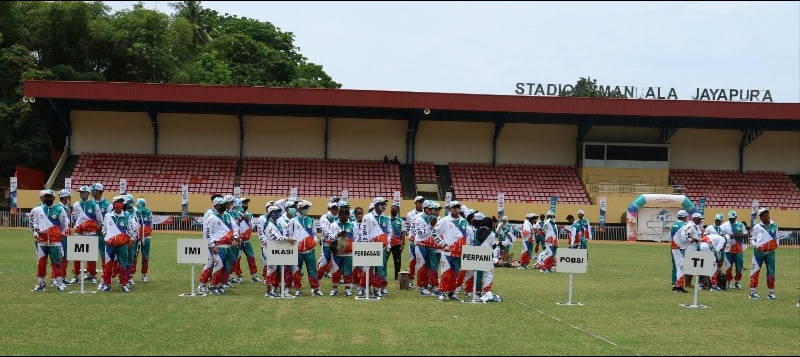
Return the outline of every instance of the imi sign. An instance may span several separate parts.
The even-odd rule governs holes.
[[[756,89],[711,88],[696,88],[689,93],[679,96],[674,87],[656,87],[652,86],[644,87],[626,85],[626,86],[597,85],[599,92],[605,96],[617,95],[630,99],[638,99],[674,100],[685,99],[712,101],[734,101],[757,102],[773,102],[773,98],[770,90]],[[518,95],[545,96],[557,96],[575,89],[573,84],[517,82],[515,86],[514,93]]]

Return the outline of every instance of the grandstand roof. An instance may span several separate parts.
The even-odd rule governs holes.
[[[249,115],[372,118],[487,122],[606,125],[774,130],[800,131],[800,103],[723,102],[719,101],[623,99],[589,98],[414,92],[368,90],[284,88],[143,83],[33,81],[25,81],[24,96],[50,100],[56,107],[72,110],[142,111],[193,113],[224,113]],[[430,114],[423,114],[423,109],[430,109]]]

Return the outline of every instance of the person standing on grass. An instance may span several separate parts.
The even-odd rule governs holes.
[[[72,284],[65,279],[68,265],[67,260],[67,239],[62,239],[61,243],[63,255],[62,256],[61,272],[51,271],[52,286],[57,286],[56,277],[61,276],[65,285]],[[66,211],[71,223],[73,221],[71,199],[71,191],[67,189],[63,189],[59,191],[59,203],[64,211]],[[71,235],[71,230],[68,224],[67,233],[65,237]]]
[[[152,211],[147,208],[145,199],[140,197],[136,202],[134,213],[139,224],[139,228],[138,232],[139,236],[139,240],[137,244],[141,245],[140,249],[134,249],[131,270],[131,281],[133,281],[137,268],[137,263],[140,250],[142,259],[141,271],[142,277],[141,279],[142,283],[147,283],[149,280],[147,275],[149,267],[149,261],[152,230]]]
[[[404,219],[399,216],[399,203],[393,203],[390,210],[391,218],[391,225],[390,252],[394,265],[394,280],[398,280],[401,267],[401,257],[404,249],[406,236],[406,227]]]
[[[757,213],[760,221],[753,226],[750,242],[754,249],[751,267],[750,278],[750,299],[757,299],[761,298],[756,292],[759,282],[759,277],[762,266],[766,264],[766,272],[768,291],[768,299],[777,299],[775,292],[775,250],[779,247],[778,228],[777,223],[771,220],[770,213],[768,208],[760,208]]]
[[[415,238],[415,225],[417,217],[423,214],[423,204],[426,199],[422,196],[416,196],[414,200],[416,207],[407,213],[405,223],[405,229],[407,233],[409,242],[409,289],[414,288],[414,280],[416,273],[416,268],[418,260],[423,258],[417,256],[417,252]]]
[[[312,296],[321,296],[323,295],[319,289],[319,281],[317,276],[315,252],[316,242],[316,234],[313,219],[308,216],[308,212],[312,205],[310,201],[304,200],[297,204],[297,215],[289,221],[286,234],[298,242],[297,250],[298,252],[298,265],[292,267],[293,279],[295,291],[294,296],[301,296],[302,278],[302,268],[305,265]]]
[[[590,221],[585,217],[585,213],[582,209],[577,212],[578,218],[576,222],[579,226],[582,233],[581,235],[580,246],[581,249],[588,249],[588,241],[593,239],[592,231]]]
[[[263,267],[263,275],[265,283],[268,289],[267,295],[271,297],[278,297],[281,293],[280,286],[281,280],[279,275],[280,270],[277,265],[269,265],[267,259],[267,250],[272,242],[283,242],[286,238],[277,222],[280,217],[282,212],[281,208],[276,205],[268,205],[265,214],[259,220],[257,227],[259,238],[261,242],[261,251]],[[284,284],[291,284],[291,279],[290,271],[286,271],[284,267]],[[288,242],[294,244],[292,240]],[[288,289],[283,290],[288,291]]]
[[[533,245],[535,241],[535,227],[539,216],[535,213],[527,213],[522,228],[522,251],[520,255],[520,264],[518,269],[528,269],[532,257],[531,254],[533,251]]]
[[[251,278],[251,282],[256,283],[260,283],[261,281],[257,275],[257,268],[254,251],[250,240],[254,226],[255,228],[253,215],[248,211],[250,199],[248,198],[243,198],[240,200],[239,211],[240,215],[238,220],[240,235],[240,253],[233,264],[232,271],[237,274],[239,283],[243,282],[241,266],[241,252],[245,255]]]
[[[98,230],[102,229],[103,216],[98,207],[96,201],[90,198],[90,190],[89,186],[83,185],[78,189],[79,195],[79,201],[74,204],[72,214],[73,214],[72,221],[74,222],[73,229],[76,235],[91,236],[98,234]],[[73,261],[73,277],[70,283],[74,284],[79,282],[81,271],[81,261]],[[86,276],[95,283],[97,282],[95,275]],[[97,262],[88,262],[92,264]],[[91,272],[88,268],[88,263],[87,270]]]
[[[437,227],[436,243],[442,249],[442,271],[440,281],[440,287],[438,297],[438,301],[444,301],[446,298],[452,300],[459,300],[456,294],[456,290],[459,286],[458,279],[461,269],[461,261],[462,247],[466,242],[466,228],[467,224],[466,220],[460,216],[461,206],[458,201],[452,201],[450,208],[450,215],[445,216],[438,222]]]
[[[338,204],[339,199],[337,196],[333,196],[327,205],[328,210],[324,216],[320,217],[319,224],[320,222],[320,229],[322,236],[322,253],[317,263],[317,273],[318,277],[331,277],[330,271],[332,264],[332,260],[329,242],[330,240],[325,237],[329,230],[330,225],[338,220],[338,213],[339,209]]]
[[[120,195],[113,198],[113,210],[105,215],[103,223],[103,234],[105,242],[105,264],[103,268],[103,282],[101,286],[98,290],[106,291],[111,291],[111,285],[112,275],[115,271],[119,272],[119,282],[123,292],[129,292],[129,279],[130,273],[129,266],[130,260],[128,256],[132,245],[133,241],[137,239],[137,224],[134,217],[128,211],[124,210],[125,196]]]
[[[62,249],[61,242],[66,236],[69,229],[69,218],[67,213],[60,204],[54,204],[55,196],[52,190],[41,190],[40,197],[42,204],[32,209],[30,213],[29,225],[36,242],[37,276],[37,284],[32,291],[46,291],[46,264],[49,256],[52,271],[57,272],[56,281],[56,289],[63,292],[66,288],[63,283],[62,268]]]
[[[684,288],[685,283],[684,278],[683,267],[686,245],[686,238],[684,235],[680,234],[687,222],[688,212],[684,210],[680,210],[677,214],[677,221],[671,226],[670,231],[672,271],[672,291],[688,293]]]
[[[92,185],[91,190],[91,194],[100,213],[100,219],[97,232],[101,267],[105,266],[105,240],[102,231],[103,224],[105,215],[109,213],[112,209],[111,204],[103,195],[104,191],[104,186],[98,182]],[[89,261],[86,268],[89,274],[86,278],[93,283],[97,283],[97,277],[96,279],[97,272],[96,268],[97,262],[93,261]]]
[[[737,212],[732,210],[728,212],[728,221],[724,223],[720,226],[720,233],[731,236],[732,242],[728,249],[724,254],[725,256],[723,269],[726,273],[727,279],[732,289],[741,289],[740,281],[742,277],[744,249],[744,243],[748,236],[748,232],[746,227],[743,222],[737,222]],[[733,271],[735,266],[735,276]]]
[[[205,220],[203,226],[203,236],[207,241],[209,249],[209,257],[204,270],[205,276],[201,273],[201,294],[205,288],[205,284],[209,278],[206,272],[210,272],[210,281],[211,279],[210,292],[213,294],[225,294],[223,285],[226,281],[225,263],[229,249],[232,244],[238,244],[239,235],[238,226],[231,216],[227,211],[228,204],[224,197],[216,197],[213,202],[214,212],[211,212]]]
[[[343,281],[345,285],[345,295],[348,297],[352,296],[353,267],[352,262],[352,245],[354,241],[356,229],[354,221],[350,221],[350,204],[346,201],[338,201],[338,220],[329,225],[326,237],[331,247],[332,261],[331,273],[332,289],[329,296],[337,296],[339,291],[338,289],[340,281]]]

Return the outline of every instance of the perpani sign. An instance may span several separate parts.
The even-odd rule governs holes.
[[[756,89],[710,88],[702,88],[698,87],[689,93],[684,93],[679,97],[674,87],[662,87],[650,86],[646,87],[632,86],[624,86],[598,85],[599,92],[606,96],[614,94],[619,94],[629,99],[638,99],[676,100],[683,99],[714,101],[728,101],[773,102],[773,98],[770,90]],[[518,95],[547,96],[555,96],[574,90],[574,84],[517,82],[514,93]]]

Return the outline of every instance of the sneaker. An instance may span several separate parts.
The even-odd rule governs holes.
[[[234,279],[233,283],[243,283],[244,281],[243,277],[242,276],[238,276],[238,278]]]
[[[777,299],[777,298],[774,292],[769,292],[768,295],[768,299],[774,300]]]
[[[462,290],[463,289],[459,286],[460,287],[456,287],[456,289],[454,291],[455,294],[457,294],[461,292]]]
[[[57,291],[65,291],[66,289],[66,285],[62,284],[60,286],[59,284],[56,288]]]
[[[427,296],[431,295],[431,291],[426,288],[422,288],[420,291],[420,294],[423,296]]]
[[[735,282],[735,283],[733,288],[738,290],[742,289],[742,288],[739,282]]]
[[[52,278],[51,283],[50,285],[54,287],[58,286],[57,285],[57,283],[55,279],[53,279]]]
[[[149,280],[147,276],[148,275],[143,275],[141,281],[143,283],[147,283]]]
[[[382,297],[383,295],[380,289],[374,289],[373,294],[373,296],[378,297]]]
[[[122,292],[128,293],[126,292],[130,292],[129,286],[127,285],[121,285],[123,286],[121,288]]]
[[[467,292],[466,295],[466,297],[471,299],[473,295],[471,292]]]
[[[440,301],[445,301],[445,294],[443,293],[439,293],[441,294],[438,294],[437,300]]]
[[[294,295],[296,297],[302,296],[301,295],[301,291],[300,289],[296,289]]]
[[[363,289],[358,289],[357,292],[357,297],[364,297],[365,295],[365,293]]]
[[[352,295],[352,290],[350,289],[346,289],[345,291],[345,295],[348,297],[352,297],[353,293]]]
[[[97,291],[103,291],[105,286],[104,283],[100,283],[98,286]]]
[[[38,284],[30,291],[46,291],[46,284]]]
[[[759,294],[756,293],[758,292],[751,292],[749,295],[750,299],[759,299],[761,298]]]
[[[330,293],[329,295],[332,296],[337,296],[338,294],[338,288],[333,288]]]
[[[73,277],[70,281],[69,279],[69,284],[76,284],[81,281],[80,280],[78,276],[73,276]]]
[[[197,293],[200,294],[205,294],[210,293],[204,284],[200,284],[197,288]]]
[[[458,297],[455,293],[451,293],[449,294],[448,295],[448,299],[453,300],[460,300],[460,298],[458,298]]]
[[[414,289],[415,287],[413,281],[409,281],[409,289]]]
[[[720,287],[716,286],[714,286],[709,290],[715,292],[719,292],[723,291]]]
[[[132,276],[131,279],[130,279],[128,284],[131,285],[135,285],[135,282]]]
[[[272,297],[274,298],[279,296],[274,288],[272,288],[264,295],[267,296]]]
[[[324,277],[328,278],[332,278],[332,274],[329,272],[328,272],[324,274]]]
[[[215,288],[213,289],[211,289],[210,293],[213,295],[219,295],[224,294],[219,290],[221,289]]]
[[[229,281],[222,285],[225,288],[231,288],[233,286],[231,282]]]
[[[254,273],[251,277],[251,282],[256,283],[261,283],[262,281],[262,280],[258,278]]]
[[[225,291],[223,286],[218,286],[217,289],[220,294],[225,294]]]
[[[89,279],[92,284],[97,284],[98,282],[97,278],[93,276],[91,277],[89,278],[91,279]]]
[[[382,288],[380,291],[381,295],[389,295],[388,289],[386,288]]]
[[[99,291],[110,292],[112,288],[111,287],[110,285],[102,285]]]
[[[684,293],[688,293],[690,292],[683,287],[677,287],[675,291],[677,292]]]
[[[312,289],[311,294],[313,296],[323,296],[323,293],[318,289]]]

